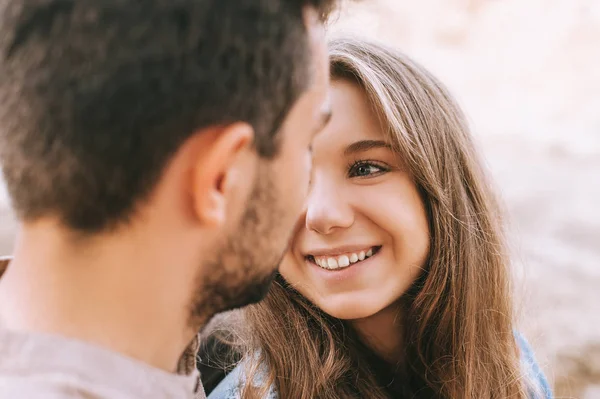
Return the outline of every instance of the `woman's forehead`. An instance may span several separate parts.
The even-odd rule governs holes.
[[[332,85],[331,94],[333,114],[330,122],[324,130],[315,140],[313,148],[320,146],[327,146],[344,147],[358,140],[381,140],[383,136],[382,130],[377,117],[372,111],[367,98],[363,90],[356,84],[345,81],[335,81]]]

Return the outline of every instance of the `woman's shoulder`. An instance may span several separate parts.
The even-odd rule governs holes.
[[[521,354],[521,362],[525,375],[530,383],[529,394],[530,399],[552,399],[553,397],[550,386],[537,361],[533,351],[526,339],[519,333],[515,333],[515,337]],[[241,398],[241,393],[247,382],[245,371],[245,366],[242,361],[224,378],[210,394],[207,399],[237,399]],[[278,399],[274,387],[271,387],[269,395],[266,399]],[[254,385],[260,386],[261,382],[260,376],[255,378]]]
[[[533,351],[529,344],[523,335],[517,332],[515,336],[521,355],[521,364],[525,374],[529,381],[531,386],[529,390],[529,397],[532,399],[552,399],[553,397],[552,391],[549,384],[536,359]]]
[[[245,372],[245,364],[241,362],[225,377],[209,395],[207,399],[240,399],[242,390],[248,382]],[[270,387],[268,396],[264,399],[277,399],[277,395],[273,387]],[[254,378],[253,385],[259,387],[262,383],[260,375]]]
[[[208,399],[236,399],[241,397],[240,394],[245,382],[242,364],[238,364],[214,389],[208,396]]]

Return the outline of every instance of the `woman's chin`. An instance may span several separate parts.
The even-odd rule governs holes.
[[[356,320],[370,317],[380,312],[382,308],[375,306],[365,306],[365,304],[357,301],[353,304],[351,300],[347,303],[335,305],[327,304],[329,305],[317,304],[320,309],[332,317],[343,320]]]

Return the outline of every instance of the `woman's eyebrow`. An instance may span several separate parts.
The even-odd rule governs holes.
[[[386,148],[391,150],[392,148],[390,144],[384,141],[380,140],[362,140],[353,143],[348,146],[344,151],[344,155],[347,156],[360,152],[364,152],[371,149],[380,148]]]

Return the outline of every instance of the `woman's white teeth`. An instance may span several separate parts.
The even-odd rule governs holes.
[[[357,253],[352,253],[341,255],[337,257],[314,257],[314,262],[319,266],[328,269],[334,269],[343,268],[373,256],[373,250],[372,248],[367,251],[361,251]]]
[[[350,262],[349,257],[345,255],[343,255],[338,258],[338,262],[339,267],[344,267],[349,266]]]

